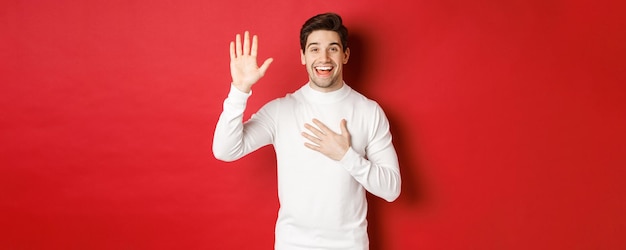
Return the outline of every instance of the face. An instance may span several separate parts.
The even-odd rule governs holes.
[[[316,30],[309,35],[306,42],[305,51],[301,51],[301,62],[306,67],[310,80],[311,87],[316,90],[323,92],[330,92],[341,88],[343,85],[342,73],[343,65],[348,62],[349,54],[349,48],[344,52],[340,38],[338,33],[334,31],[322,30]]]

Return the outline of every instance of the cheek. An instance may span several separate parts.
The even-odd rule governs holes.
[[[302,65],[304,65],[308,66],[312,65],[313,60],[311,58],[304,56],[302,58]]]
[[[340,56],[339,55],[336,59],[335,57],[335,61],[338,67],[339,66],[342,64],[345,64],[346,62],[345,58]]]
[[[348,61],[348,57],[343,55],[341,56],[340,57],[340,62],[343,62],[341,63],[346,64]]]

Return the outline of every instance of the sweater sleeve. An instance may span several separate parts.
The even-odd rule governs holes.
[[[389,202],[393,201],[399,196],[401,187],[401,180],[397,155],[394,147],[392,143],[392,139],[389,127],[389,123],[384,113],[380,107],[376,104],[376,111],[374,117],[374,124],[371,136],[366,149],[366,155],[361,155],[351,148],[350,148],[339,162],[363,187],[371,193]]]
[[[248,99],[251,94],[242,92],[231,85],[230,91],[223,104],[223,110],[220,116],[215,129],[212,148],[214,156],[218,159],[226,162],[234,161],[266,145],[272,143],[273,139],[272,121],[267,114],[268,112],[263,108],[244,123],[243,118],[244,113]]]

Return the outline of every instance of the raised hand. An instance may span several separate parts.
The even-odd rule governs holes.
[[[351,140],[350,135],[347,129],[347,123],[345,119],[342,120],[340,124],[341,130],[341,134],[337,134],[317,119],[313,119],[313,123],[317,126],[317,128],[307,123],[303,126],[314,134],[312,135],[302,131],[302,136],[309,140],[312,143],[305,142],[306,147],[319,152],[334,160],[338,161],[341,160],[351,145]]]
[[[245,93],[249,93],[253,84],[254,84],[263,76],[273,60],[272,58],[267,58],[259,68],[257,62],[257,57],[258,39],[256,35],[252,37],[252,44],[250,44],[250,36],[248,30],[244,34],[243,47],[240,34],[236,34],[236,41],[230,41],[230,62],[231,76],[233,81],[232,84],[237,88]]]

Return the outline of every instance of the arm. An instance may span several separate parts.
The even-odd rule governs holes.
[[[401,180],[397,155],[392,143],[388,120],[380,107],[377,107],[374,118],[375,122],[374,130],[367,146],[367,156],[360,155],[352,149],[350,141],[350,135],[347,129],[346,121],[342,120],[341,125],[341,134],[335,133],[322,123],[317,120],[312,121],[319,129],[307,124],[305,126],[313,135],[306,133],[301,134],[312,143],[304,143],[309,148],[317,151],[336,161],[342,166],[369,192],[390,202],[396,199],[400,193]]]
[[[231,75],[233,80],[228,96],[224,102],[223,107],[223,111],[219,119],[215,130],[212,150],[216,158],[225,161],[234,161],[255,150],[272,142],[272,136],[271,127],[267,123],[265,112],[259,111],[259,115],[255,115],[247,122],[243,124],[243,114],[246,106],[247,100],[251,94],[251,87],[264,75],[272,60],[271,58],[267,59],[261,67],[257,66],[256,58],[257,52],[257,38],[255,35],[250,46],[249,32],[245,32],[243,45],[242,49],[241,36],[237,33],[236,42],[230,42],[230,60]]]
[[[399,196],[401,188],[401,179],[396,151],[392,143],[391,136],[386,118],[383,123],[387,126],[379,126],[377,130],[374,139],[368,144],[366,156],[359,155],[357,152],[350,148],[339,162],[349,173],[371,193],[390,202],[395,200]]]
[[[216,158],[220,160],[229,162],[234,161],[263,146],[272,143],[274,134],[271,116],[270,116],[273,105],[269,104],[265,106],[244,123],[243,118],[247,100],[251,93],[245,93],[238,90],[235,86],[231,85],[231,89],[223,105],[223,111],[220,116],[215,129],[213,141],[213,153]]]

